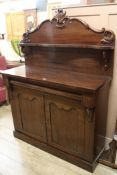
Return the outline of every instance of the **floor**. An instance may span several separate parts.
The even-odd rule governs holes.
[[[47,153],[22,141],[13,137],[13,127],[12,116],[10,108],[10,106],[3,106],[1,107],[0,108],[0,175],[117,175],[117,171],[103,165],[99,164],[98,165],[94,172],[95,173],[90,173],[69,163]]]

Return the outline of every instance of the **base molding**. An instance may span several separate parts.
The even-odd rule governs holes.
[[[43,150],[47,152],[52,154],[53,155],[63,159],[64,160],[65,160],[73,164],[90,172],[93,172],[98,162],[97,162],[97,158],[95,161],[91,163],[80,158],[76,157],[64,152],[49,145],[45,143],[41,142],[40,141],[33,138],[29,136],[18,131],[14,131],[14,135],[15,137],[20,139],[26,142]],[[96,157],[98,158],[100,156]]]

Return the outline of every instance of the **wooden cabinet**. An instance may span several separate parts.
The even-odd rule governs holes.
[[[9,94],[15,129],[14,136],[21,139],[46,151],[83,168],[91,172],[93,171],[101,154],[104,150],[106,133],[107,114],[108,108],[108,95],[113,69],[113,60],[115,36],[113,32],[105,29],[99,30],[94,30],[87,24],[77,19],[69,19],[63,11],[59,10],[57,15],[51,21],[49,20],[44,21],[34,32],[28,32],[23,35],[23,39],[20,45],[25,58],[25,65],[12,69],[4,71],[3,74]]]

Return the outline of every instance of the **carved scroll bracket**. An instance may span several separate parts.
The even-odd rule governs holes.
[[[29,34],[29,32],[27,32],[23,34],[23,40],[20,42],[26,43],[30,43]]]
[[[32,51],[31,52],[31,47],[27,46],[23,46],[22,45],[21,50],[24,55],[25,56],[29,56],[30,55]]]
[[[103,33],[104,33],[103,39],[101,40],[101,44],[112,44],[115,40],[115,36],[114,32],[110,30],[105,30],[105,28]]]
[[[20,44],[21,50],[24,56],[27,56],[31,54],[31,47],[27,46],[21,46]],[[23,34],[23,40],[19,43],[30,43],[29,34],[29,32],[27,32]]]

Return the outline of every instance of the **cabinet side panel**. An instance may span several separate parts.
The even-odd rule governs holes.
[[[99,89],[96,95],[96,117],[95,134],[95,154],[99,154],[99,151],[100,153],[101,149],[103,149],[105,145],[106,133],[107,120],[108,104],[109,89],[110,87],[110,81],[107,81],[102,88]]]

